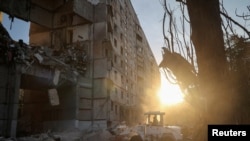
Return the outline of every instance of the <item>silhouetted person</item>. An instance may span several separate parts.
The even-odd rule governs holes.
[[[156,116],[154,116],[152,125],[158,125],[158,121]]]

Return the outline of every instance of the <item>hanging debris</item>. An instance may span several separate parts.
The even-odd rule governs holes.
[[[176,78],[176,81],[177,79],[179,86],[180,84],[182,88],[186,88],[190,86],[191,85],[195,84],[196,80],[196,73],[192,65],[185,59],[179,54],[174,52],[170,52],[167,48],[163,47],[162,46],[163,52],[163,59],[161,63],[159,65],[160,68],[170,69]]]
[[[45,77],[51,83],[45,82],[47,84],[52,84],[48,87],[55,86],[59,83],[59,79],[65,79],[70,81],[76,83],[78,74],[84,76],[87,70],[88,62],[89,62],[87,52],[82,46],[82,44],[78,42],[77,43],[73,43],[62,50],[58,51],[44,46],[35,46],[29,45],[23,42],[23,40],[15,41],[11,38],[6,29],[5,29],[0,22],[0,56],[1,54],[0,63],[9,65],[15,63],[22,64],[22,73],[28,75],[32,75],[41,77]],[[42,70],[49,72],[45,75],[52,74],[49,76],[42,76],[36,71]]]

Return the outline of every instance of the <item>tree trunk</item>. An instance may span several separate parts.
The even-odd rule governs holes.
[[[229,94],[229,85],[227,75],[227,63],[225,53],[223,36],[223,32],[221,26],[221,21],[219,5],[219,0],[187,0],[187,5],[190,21],[192,32],[191,38],[194,45],[197,57],[198,68],[198,72],[201,90],[201,95],[204,96],[207,102],[207,108],[205,114],[206,119],[206,123],[211,124],[224,124],[230,122],[231,102],[232,101],[231,94]]]

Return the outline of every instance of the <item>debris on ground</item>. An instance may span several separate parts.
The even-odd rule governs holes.
[[[84,139],[81,141],[110,141],[114,138],[114,134],[113,136],[109,131],[105,130],[101,130],[101,131],[90,133],[92,134],[88,134],[84,135],[82,139]]]
[[[77,129],[73,129],[73,130],[64,131],[60,132],[49,132],[33,135],[22,137],[12,138],[8,138],[0,137],[0,141],[115,141],[115,136],[113,135],[108,131],[103,129],[103,130],[94,131],[90,132],[85,132]]]

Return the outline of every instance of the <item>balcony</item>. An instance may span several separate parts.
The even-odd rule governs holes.
[[[76,25],[93,21],[93,14],[92,16],[93,6],[86,0],[74,0],[70,1],[60,0],[42,0],[44,1],[36,0],[1,0],[0,3],[0,11],[2,11],[8,14],[10,14],[10,16],[16,17],[26,21],[30,21],[37,24],[44,26],[48,28],[54,28],[66,26],[71,25]]]

